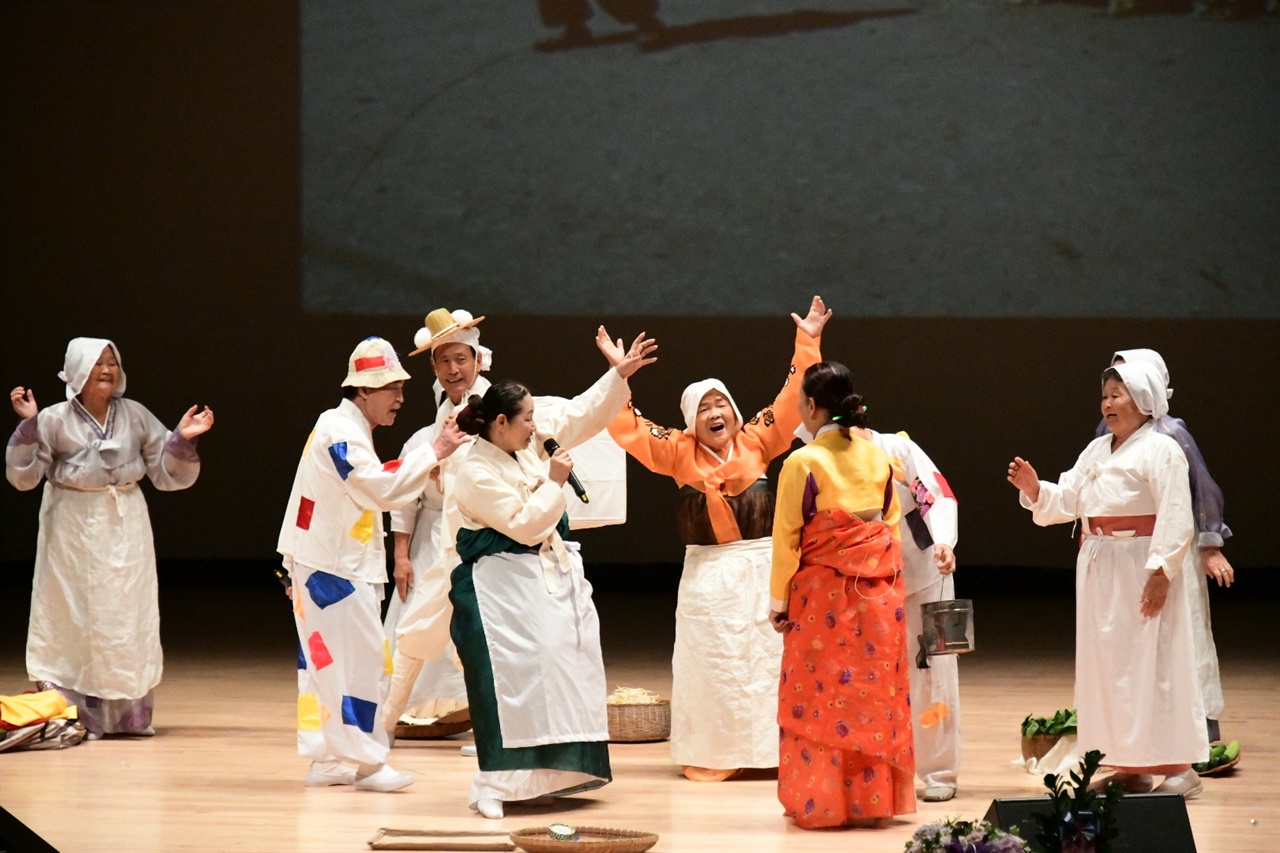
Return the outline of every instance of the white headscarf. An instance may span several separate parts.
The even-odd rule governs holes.
[[[737,427],[741,428],[744,424],[742,416],[733,398],[723,383],[719,379],[709,378],[689,385],[682,393],[680,406],[686,425],[685,433],[692,435],[695,433],[695,425],[697,413],[700,403],[707,393],[713,390],[720,392],[729,402],[737,419]]]
[[[1169,407],[1166,386],[1155,366],[1147,362],[1135,361],[1112,366],[1120,375],[1130,394],[1140,412],[1158,419],[1168,413]]]
[[[1117,351],[1113,354],[1112,363],[1118,358],[1126,362],[1142,362],[1154,366],[1161,377],[1166,387],[1166,398],[1171,398],[1173,394],[1173,389],[1169,387],[1170,383],[1170,377],[1165,362],[1159,353],[1151,349],[1140,348],[1140,349],[1123,350]]]
[[[86,384],[94,366],[105,348],[110,347],[119,366],[118,374],[119,378],[112,397],[119,398],[123,396],[126,388],[126,377],[118,349],[112,341],[106,339],[79,337],[71,340],[68,344],[64,360],[64,369],[57,374],[59,379],[66,383],[66,395],[68,400],[75,398]]]

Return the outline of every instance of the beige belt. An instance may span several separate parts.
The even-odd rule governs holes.
[[[109,493],[115,505],[119,517],[123,518],[125,514],[124,507],[120,500],[120,493],[134,491],[139,484],[133,483],[118,485],[114,484],[102,487],[89,488],[55,482],[51,480],[50,483],[57,488],[82,492],[104,492]]]

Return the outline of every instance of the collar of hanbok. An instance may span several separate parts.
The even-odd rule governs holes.
[[[367,438],[372,442],[372,428],[368,420],[360,409],[352,400],[344,398],[336,409],[338,413],[358,424]]]

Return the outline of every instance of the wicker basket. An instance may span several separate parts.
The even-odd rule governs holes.
[[[516,830],[510,834],[510,840],[516,847],[529,853],[560,853],[564,851],[577,851],[581,853],[642,853],[655,845],[659,838],[656,834],[630,830],[592,827],[576,827],[577,840],[556,840],[551,837],[546,827]]]
[[[1029,761],[1033,758],[1038,761],[1044,757],[1061,739],[1062,735],[1038,733],[1030,736],[1022,736],[1021,743],[1021,751],[1024,761]]]
[[[667,740],[670,736],[671,726],[670,700],[662,699],[655,703],[633,704],[607,704],[608,728],[611,742],[647,742]]]

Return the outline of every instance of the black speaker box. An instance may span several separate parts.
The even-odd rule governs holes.
[[[1180,795],[1171,793],[1127,794],[1116,803],[1115,814],[1119,834],[1111,849],[1117,853],[1148,853],[1153,850],[1162,853],[1197,853],[1184,798]],[[1042,797],[995,799],[983,819],[1006,831],[1015,826],[1034,853],[1044,853],[1044,849],[1035,842],[1038,826],[1032,814],[1052,812],[1048,795]]]

